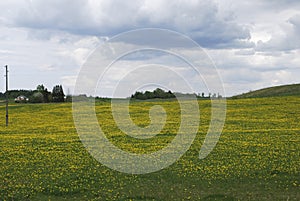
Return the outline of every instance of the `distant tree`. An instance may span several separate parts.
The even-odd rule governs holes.
[[[66,102],[72,102],[72,95],[67,95],[66,98]]]
[[[42,93],[40,92],[36,92],[31,96],[29,101],[32,103],[43,103],[44,102],[44,98]]]
[[[57,85],[53,87],[52,94],[52,98],[53,102],[64,102],[64,97],[65,97],[62,86],[61,85]]]
[[[176,96],[169,90],[166,95],[166,98],[175,98]]]
[[[219,98],[217,99],[221,99],[222,97],[222,95],[218,93],[217,97]]]
[[[135,95],[134,93],[133,98],[143,100],[147,99],[146,98],[146,96],[141,92],[137,92],[139,91],[135,92]]]
[[[18,96],[22,96],[31,97],[33,95],[34,91],[30,90],[25,90],[19,89],[21,90],[10,90],[7,92],[8,94],[8,98],[10,99],[14,99],[18,97]],[[4,98],[6,97],[6,91],[3,95],[3,99]]]
[[[138,91],[134,93],[131,97],[131,98],[143,100],[150,99],[159,98],[164,99],[171,98],[175,98],[175,96],[170,90],[167,92],[166,92],[163,90],[159,88],[158,88],[153,91],[154,92],[146,91],[145,93],[141,92],[138,92]]]
[[[46,89],[45,88],[43,84],[39,85],[38,85],[36,89],[38,92],[42,92]]]
[[[162,89],[158,88],[153,91],[154,95],[154,98],[164,98],[165,94],[165,93]]]
[[[203,91],[201,95],[204,99],[205,96],[205,93]]]
[[[151,91],[146,91],[145,94],[146,99],[153,99],[154,97],[154,93],[150,92]]]
[[[43,84],[42,85],[38,85],[36,89],[36,91],[42,94],[43,96],[43,101],[41,102],[47,103],[52,101],[52,97],[51,92],[49,92],[47,88],[45,88]]]

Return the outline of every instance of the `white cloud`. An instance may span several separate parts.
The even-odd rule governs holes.
[[[76,81],[77,76],[76,75],[74,76],[62,76],[60,79],[60,80],[62,84],[65,89],[66,90],[67,88],[67,91],[64,92],[68,95],[71,94],[73,94],[74,88]]]
[[[225,84],[225,89],[228,95],[232,95],[252,90],[270,86],[280,84],[295,83],[299,82],[298,74],[299,76],[299,67],[300,63],[299,56],[300,51],[299,50],[286,53],[282,53],[278,55],[270,54],[272,55],[260,54],[236,54],[236,50],[210,50],[209,54],[218,67],[220,74]]]
[[[23,28],[0,27],[0,31],[2,31],[2,39],[0,43],[2,49],[0,58],[4,63],[9,65],[10,73],[10,89],[18,88],[33,89],[39,84],[43,83],[50,88],[55,84],[60,83],[59,79],[61,75],[74,75],[76,72],[86,59],[90,53],[97,45],[101,44],[101,40],[94,36],[88,36],[80,37],[70,34],[57,31],[41,32],[37,30],[30,30]],[[47,35],[47,39],[39,37],[44,33]],[[37,33],[34,35],[30,35],[33,33]]]
[[[255,50],[252,48],[248,48],[250,49],[246,49],[238,50],[234,53],[237,55],[251,55],[255,54]]]
[[[277,31],[272,34],[270,40],[269,40],[265,42],[259,41],[257,44],[257,51],[267,51],[271,52],[275,50],[276,51],[288,51],[298,49],[300,49],[300,21],[299,19],[300,15],[295,15],[287,20],[286,22],[281,24],[282,25],[278,27]]]

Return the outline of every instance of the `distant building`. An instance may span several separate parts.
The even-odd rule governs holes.
[[[25,103],[29,101],[29,100],[26,96],[20,95],[22,96],[19,96],[13,100],[17,103]]]

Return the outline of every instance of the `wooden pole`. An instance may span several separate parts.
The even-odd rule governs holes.
[[[7,65],[5,66],[6,70],[6,75],[5,73],[6,81],[6,125],[7,127],[9,122],[8,119],[9,121],[8,116],[8,101],[9,103],[8,96],[8,66]]]

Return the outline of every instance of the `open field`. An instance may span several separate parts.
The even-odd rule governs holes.
[[[300,84],[290,84],[292,85],[287,85],[275,86],[252,91],[235,96],[232,98],[254,98],[271,97],[275,97],[280,96],[278,97],[287,96],[300,96]]]
[[[131,175],[117,172],[102,165],[90,156],[82,144],[76,132],[72,117],[72,103],[54,104],[10,104],[10,126],[5,128],[5,111],[4,104],[0,106],[0,134],[0,200],[201,200],[300,200],[300,97],[277,97],[271,98],[227,100],[227,117],[224,130],[216,147],[208,157],[202,160],[197,157],[208,127],[210,116],[210,102],[206,100],[199,101],[201,113],[201,122],[197,137],[190,149],[179,161],[167,168],[158,172],[142,175]],[[118,130],[112,118],[110,111],[110,103],[104,102],[97,102],[96,109],[99,122],[109,139],[115,144],[125,150],[138,153],[155,151],[166,145],[175,135],[179,126],[179,107],[176,101],[132,102],[131,107],[132,121],[141,126],[146,126],[150,121],[148,115],[148,108],[155,104],[161,104],[168,113],[167,124],[158,136],[145,142],[127,137]]]

